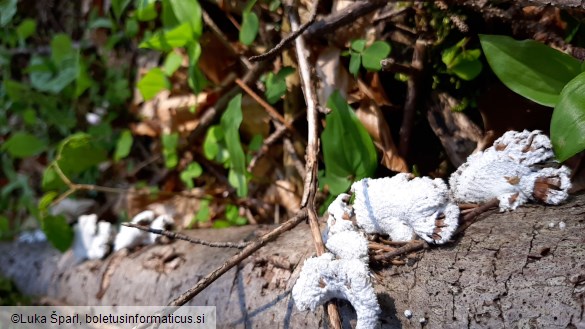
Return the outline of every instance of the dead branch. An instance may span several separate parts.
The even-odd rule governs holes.
[[[155,229],[145,226],[135,224],[131,223],[122,223],[122,225],[138,229],[144,231],[156,234],[165,236],[170,238],[175,239],[186,241],[194,244],[198,244],[210,247],[223,248],[228,248],[243,249],[249,244],[245,242],[241,243],[227,242],[211,242],[199,239],[195,239],[185,235],[167,230]]]

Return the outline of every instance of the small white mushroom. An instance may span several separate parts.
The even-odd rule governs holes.
[[[150,243],[150,233],[134,228],[125,226],[121,226],[120,230],[115,239],[114,248],[114,252],[126,248],[133,248],[142,245]],[[130,221],[134,224],[145,225],[150,225],[154,219],[155,215],[153,211],[148,210],[142,212],[138,214]]]
[[[91,214],[89,215],[83,215],[78,218],[78,222],[74,227],[74,238],[73,251],[76,258],[80,261],[86,259],[102,259],[109,253],[114,234],[114,230],[111,223],[102,221],[98,222],[98,218],[96,214]]]
[[[407,319],[408,319],[412,318],[413,314],[412,311],[407,309],[407,310],[404,311],[404,314]]]

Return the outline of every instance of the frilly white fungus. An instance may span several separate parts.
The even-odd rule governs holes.
[[[356,310],[357,318],[356,329],[367,329],[374,328],[378,321],[378,316],[381,311],[371,281],[369,268],[365,263],[357,259],[336,259],[332,253],[326,253],[321,256],[307,259],[304,264],[299,277],[292,290],[292,295],[296,305],[301,310],[314,310],[320,305],[334,298],[338,298],[348,300]]]
[[[428,242],[440,244],[447,242],[455,231],[458,225],[459,207],[450,200],[447,185],[440,179],[431,179],[427,177],[415,178],[408,174],[398,174],[390,178],[371,179],[367,178],[354,183],[351,188],[355,195],[354,209],[358,226],[364,229],[366,233],[377,233],[388,234],[393,241],[408,241],[413,239],[415,233]]]
[[[326,246],[330,252],[317,257],[307,259],[304,264],[299,277],[292,291],[293,300],[300,310],[313,309],[333,298],[341,298],[349,301],[357,312],[357,323],[356,328],[373,328],[377,323],[380,310],[374,290],[371,282],[368,264],[368,252],[367,241],[363,233],[358,231],[354,224],[348,220],[351,212],[348,208],[346,203],[349,199],[348,194],[342,194],[328,207],[329,215],[326,239]]]
[[[564,230],[566,227],[566,223],[562,221],[560,222],[559,223],[559,228],[560,230]]]
[[[493,146],[484,151],[469,156],[466,163],[459,167],[457,171],[453,173],[449,181],[453,197],[456,202],[477,203],[482,203],[494,198],[499,200],[500,211],[513,210],[530,200],[539,201],[549,204],[558,204],[567,199],[570,186],[570,170],[564,166],[559,166],[555,159],[550,140],[539,131],[525,131],[521,132],[509,131],[494,142]]]
[[[74,240],[73,251],[76,258],[80,261],[86,259],[102,259],[108,254],[111,248],[111,243],[115,234],[114,229],[111,223],[102,221],[98,221],[98,217],[95,213],[90,215],[83,215],[78,218],[78,222],[74,228],[74,232],[75,236]]]
[[[134,228],[125,226],[121,226],[120,231],[117,235],[115,240],[114,247],[114,252],[125,248],[131,248],[150,243],[150,233]],[[150,225],[154,219],[155,215],[153,211],[148,210],[142,212],[138,214],[132,219],[131,223],[141,225]]]
[[[171,229],[173,227],[174,223],[173,219],[170,216],[166,215],[161,215],[154,219],[154,220],[150,226],[151,229],[167,230]],[[151,244],[157,243],[160,242],[160,241],[163,236],[158,234],[150,233],[149,236],[149,240]]]

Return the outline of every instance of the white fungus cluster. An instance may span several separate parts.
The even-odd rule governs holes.
[[[521,132],[509,131],[494,142],[493,146],[484,151],[469,156],[466,163],[459,167],[457,171],[453,173],[449,181],[454,201],[461,203],[482,203],[494,198],[499,200],[500,211],[513,210],[530,200],[543,202],[549,204],[559,204],[568,197],[568,190],[571,186],[570,179],[570,170],[556,161],[549,138],[539,131],[526,131]]]
[[[456,230],[458,224],[459,210],[458,206],[450,200],[449,193],[447,186],[441,179],[431,179],[427,177],[414,178],[408,174],[398,174],[390,178],[371,179],[367,178],[354,183],[351,188],[355,196],[354,209],[358,226],[364,229],[366,233],[375,233],[388,234],[393,241],[409,241],[413,239],[415,233],[426,241],[432,243],[442,244],[448,241]]]
[[[78,218],[78,222],[74,227],[74,236],[73,253],[78,261],[89,259],[91,260],[104,258],[110,251],[115,232],[111,223],[103,221],[98,221],[98,217],[95,213],[88,215],[82,215]]]
[[[348,195],[342,194],[330,205],[326,246],[331,251],[320,256],[307,259],[304,264],[299,277],[292,290],[292,295],[296,305],[300,310],[315,309],[324,303],[334,298],[344,299],[350,302],[356,311],[357,317],[356,329],[374,328],[378,321],[378,316],[381,311],[371,282],[370,271],[368,265],[368,251],[366,238],[350,221],[343,218],[348,217],[346,202]]]
[[[143,245],[153,244],[160,241],[161,236],[156,234],[130,227],[122,226],[119,233],[117,235],[114,244],[114,252],[126,248],[132,248]],[[158,229],[165,230],[171,228],[174,222],[168,215],[161,215],[155,218],[155,213],[149,209],[136,215],[131,222],[131,223],[143,226],[148,226],[153,229]]]

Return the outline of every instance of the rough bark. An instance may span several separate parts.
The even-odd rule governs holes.
[[[424,328],[585,328],[584,310],[585,270],[585,195],[579,195],[565,205],[556,207],[526,206],[509,213],[490,212],[480,217],[480,221],[470,226],[462,237],[450,245],[431,248],[410,258],[405,266],[395,266],[377,270],[375,285],[383,311],[382,328],[421,328],[420,318],[425,318]],[[122,257],[115,255],[103,261],[91,261],[75,265],[70,254],[61,255],[45,244],[0,244],[0,274],[13,278],[23,293],[48,296],[68,304],[87,305],[165,305],[236,251],[191,245],[180,240],[167,245],[149,247]],[[254,254],[236,269],[232,269],[193,300],[190,305],[217,305],[219,328],[313,328],[327,326],[322,309],[312,312],[298,312],[290,296],[290,292],[304,259],[315,253],[307,225],[303,224]],[[259,228],[246,227],[222,230],[203,230],[188,232],[191,236],[210,240],[237,241],[251,236]],[[109,263],[112,270],[109,286],[100,300],[96,296]],[[355,321],[348,305],[342,304],[345,326]],[[414,316],[409,320],[403,314],[408,308]],[[559,228],[560,221],[567,226],[563,229]],[[110,260],[118,256],[119,263]]]

